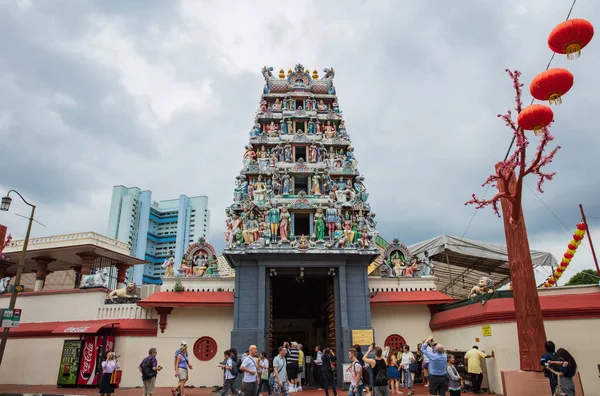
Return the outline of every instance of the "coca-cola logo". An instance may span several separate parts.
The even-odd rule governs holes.
[[[70,326],[72,327],[67,327],[64,331],[64,333],[85,333],[91,327],[89,326],[82,326],[78,327]]]
[[[91,372],[91,365],[93,360],[94,350],[94,345],[91,343],[86,343],[85,348],[83,352],[83,359],[84,357],[83,368],[82,373],[87,373]]]

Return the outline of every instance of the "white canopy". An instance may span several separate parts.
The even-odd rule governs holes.
[[[443,235],[412,245],[408,247],[412,255],[422,257],[426,250],[435,266],[436,285],[439,291],[457,298],[467,298],[472,287],[478,283],[480,277],[485,276],[491,278],[497,289],[510,282],[510,276],[506,246],[445,235]],[[534,269],[539,266],[557,267],[558,263],[553,254],[531,250],[531,255]]]

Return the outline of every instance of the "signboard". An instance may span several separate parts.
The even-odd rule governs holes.
[[[491,326],[489,325],[485,325],[487,326],[482,326],[482,332],[484,337],[488,337],[492,336]]]
[[[373,342],[373,331],[374,330],[371,329],[367,330],[352,330],[352,344],[354,345],[358,345],[362,346],[371,345]]]
[[[343,382],[346,383],[350,383],[352,378],[352,373],[351,375],[350,368],[351,364],[344,364],[342,365],[343,371]]]
[[[16,292],[23,292],[25,289],[24,285],[15,285],[14,287]]]
[[[79,359],[81,351],[81,340],[65,340],[64,342],[57,382],[57,385],[67,386],[72,385],[72,386],[76,385],[79,366]]]
[[[2,327],[10,327],[14,328],[19,326],[21,314],[22,309],[5,309],[3,313],[2,323]]]

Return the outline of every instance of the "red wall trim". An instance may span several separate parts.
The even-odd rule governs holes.
[[[61,294],[67,294],[90,293],[99,293],[106,294],[112,290],[105,288],[95,288],[91,289],[71,289],[49,290],[44,290],[37,292],[23,292],[18,294],[19,298],[23,297],[36,296],[50,295]],[[0,296],[0,298],[10,298],[11,293],[6,293]]]
[[[513,298],[490,299],[485,305],[478,303],[435,314],[430,322],[430,327],[432,331],[464,327],[478,324],[512,322],[516,320]],[[548,320],[573,319],[585,319],[600,318],[600,293],[557,295],[540,297],[543,319]]]

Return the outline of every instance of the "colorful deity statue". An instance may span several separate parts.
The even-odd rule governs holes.
[[[207,269],[206,270],[206,274],[205,272],[206,277],[215,277],[219,275],[218,272],[218,268],[217,264],[214,260],[212,261],[211,261]]]
[[[240,218],[237,214],[234,214],[232,220],[230,224],[229,230],[226,230],[225,234],[226,240],[229,246],[233,247],[234,238],[235,238],[237,234],[240,230],[241,219]]]
[[[273,122],[275,121],[271,121],[267,128],[269,136],[274,137],[278,136],[278,130],[279,132],[277,125]]]
[[[316,135],[318,136],[322,136],[323,131],[322,130],[322,125],[320,121],[318,119],[316,122]]]
[[[316,127],[314,119],[315,118],[311,118],[308,123],[308,134],[315,135],[316,133]]]
[[[360,230],[358,243],[361,247],[361,248],[365,249],[369,248],[370,244],[370,238],[368,234],[368,231],[366,226],[361,227],[363,228],[358,228],[358,230]]]
[[[337,100],[335,100],[332,105],[333,110],[336,114],[340,114],[339,104],[338,104]]]
[[[283,117],[280,121],[280,129],[282,134],[288,134],[288,131],[287,122]]]
[[[271,236],[272,240],[275,241],[279,230],[281,218],[279,209],[275,207],[271,207],[268,213],[268,214]]]
[[[262,180],[262,176],[259,175],[257,182],[255,184],[255,191],[254,189],[255,200],[257,200],[259,204],[263,204],[265,202],[265,198],[267,190],[265,184]]]
[[[282,105],[279,99],[277,98],[273,104],[272,106],[273,110],[280,110],[282,109]]]
[[[347,149],[345,157],[345,161],[347,166],[357,167],[357,162],[353,151],[354,151],[353,147],[349,146]]]
[[[272,234],[270,229],[268,225],[263,220],[260,225],[260,235],[259,242],[261,246],[262,247],[269,246],[271,243],[271,238]]]
[[[325,127],[325,134],[326,138],[331,139],[335,137],[336,131],[335,124],[332,124],[331,121],[328,120]]]
[[[354,241],[354,237],[355,233],[352,228],[352,217],[350,213],[351,212],[347,210],[345,213],[343,223],[344,233],[348,242],[351,243]]]
[[[256,122],[254,125],[254,126],[250,132],[250,137],[258,137],[263,133],[262,128],[260,123]]]
[[[321,242],[324,240],[325,230],[325,219],[322,207],[318,207],[314,216],[314,226],[317,239],[317,241]]]
[[[243,163],[246,168],[250,166],[256,159],[256,153],[254,150],[252,145],[248,145],[243,155]]]
[[[289,134],[293,133],[293,123],[289,118],[287,121],[287,130]]]
[[[334,243],[333,247],[338,248],[344,248],[347,241],[347,238],[340,225],[338,224],[334,233],[334,239],[335,243]]]
[[[257,156],[259,160],[263,160],[267,159],[267,153],[266,149],[264,145],[262,145],[258,153],[257,152]]]
[[[288,162],[292,162],[292,148],[290,144],[287,144],[284,148],[284,161],[290,163]]]
[[[286,171],[282,177],[282,183],[281,181],[282,187],[282,194],[283,196],[290,195],[291,187],[291,180],[289,175]]]
[[[314,175],[312,179],[312,195],[317,196],[321,196],[320,181],[320,176],[316,175]]]
[[[173,277],[174,273],[174,268],[175,260],[173,256],[173,252],[172,249],[169,253],[169,258],[164,261],[161,268],[165,269],[166,275],[168,277]]]
[[[364,184],[363,181],[365,178],[361,176],[357,176],[355,181],[354,182],[354,190],[356,194],[356,195],[361,202],[367,202],[367,199],[369,199],[369,194],[367,191],[367,189]]]
[[[263,113],[267,111],[267,101],[263,99],[263,100],[260,101],[260,112]]]
[[[395,252],[395,253],[392,258],[391,263],[393,267],[396,276],[399,277],[403,277],[405,276],[406,266],[404,261],[400,256],[398,252]]]
[[[318,111],[327,111],[328,108],[327,105],[325,105],[323,100],[321,99],[318,104],[317,107]]]
[[[326,211],[326,221],[327,223],[330,240],[333,239],[335,229],[336,225],[338,222],[338,214],[333,202],[331,202],[329,207]]]
[[[317,147],[314,143],[310,145],[309,152],[309,162],[314,163],[318,162],[317,161]]]
[[[290,223],[290,218],[291,216],[286,206],[283,206],[281,211],[280,218],[279,230],[281,239],[281,241],[289,241],[288,239]]]
[[[244,240],[246,244],[251,244],[257,240],[259,230],[258,225],[258,221],[254,217],[254,213],[250,212],[247,219],[244,219],[243,226],[243,232]]]

